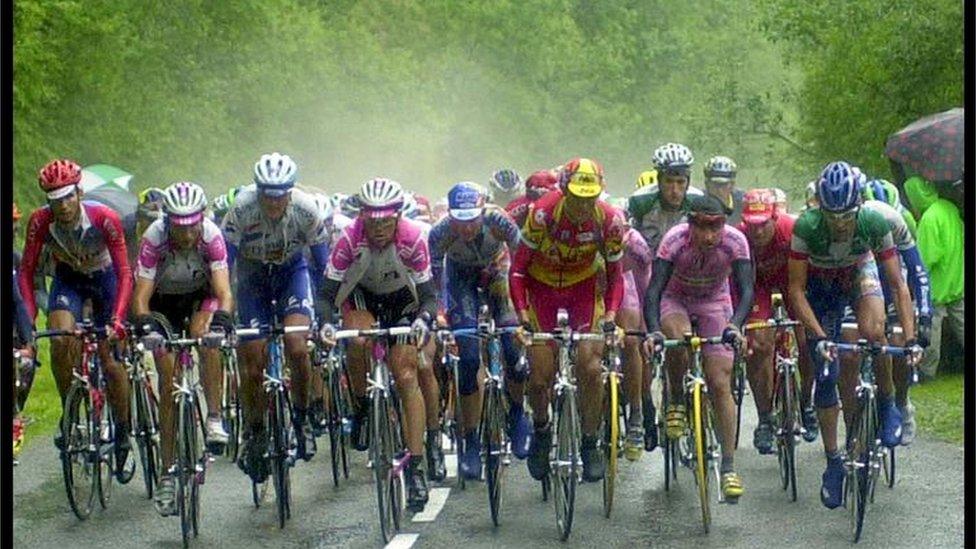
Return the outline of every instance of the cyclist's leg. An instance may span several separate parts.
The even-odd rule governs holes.
[[[363,429],[369,409],[366,383],[368,363],[366,338],[356,338],[347,341],[346,352],[346,359],[347,377],[349,384],[352,408],[351,442],[356,449],[362,451],[367,449],[366,440]],[[372,328],[376,320],[373,314],[369,310],[365,310],[365,305],[361,294],[354,292],[352,297],[344,304],[342,316],[342,324],[344,329],[360,330]],[[355,304],[357,300],[362,309],[358,309]]]
[[[482,363],[479,338],[464,336],[457,336],[456,341],[459,355],[458,370],[458,391],[460,395],[462,415],[460,423],[463,435],[477,428],[480,415],[483,389],[479,379],[479,370]],[[480,269],[460,269],[448,258],[445,267],[447,278],[447,290],[449,298],[448,320],[452,329],[473,328],[477,326],[480,303],[479,296]]]
[[[298,457],[308,461],[313,457],[317,450],[316,441],[308,417],[308,391],[311,372],[310,358],[307,345],[308,332],[298,332],[284,335],[284,354],[291,373],[290,399],[293,411],[291,420],[295,430]],[[313,317],[313,302],[311,294],[311,285],[307,266],[300,262],[277,279],[277,302],[280,316],[285,326],[309,326]]]
[[[98,344],[98,350],[106,379],[108,398],[114,411],[117,428],[116,437],[122,442],[121,449],[128,447],[129,418],[129,381],[125,367],[116,361],[113,350],[116,344],[107,340],[101,340]],[[93,275],[87,285],[87,297],[91,298],[93,311],[92,318],[96,326],[105,326],[111,323],[112,309],[115,303],[117,291],[117,280],[114,270],[109,269]]]
[[[631,425],[642,428],[643,409],[642,394],[644,362],[639,338],[634,336],[627,336],[624,340],[622,356],[625,400],[629,407]],[[644,326],[640,310],[632,308],[626,308],[622,306],[616,316],[616,323],[625,330],[642,330]]]
[[[838,359],[840,366],[840,379],[839,387],[842,406],[841,405],[845,425],[848,430],[853,428],[857,403],[856,389],[858,381],[860,357],[854,353],[838,353]],[[855,343],[861,336],[860,329],[841,328],[841,340],[846,343]],[[844,323],[856,322],[856,317],[852,308],[847,307],[845,311]]]
[[[429,433],[440,432],[440,388],[432,360],[436,345],[432,337],[421,351],[423,354],[424,366],[418,365],[418,381],[425,404],[426,427]]]
[[[682,339],[685,333],[692,331],[688,312],[683,304],[675,298],[666,294],[662,296],[660,307],[661,329],[667,339]],[[680,403],[683,390],[683,378],[688,366],[688,352],[685,346],[666,350],[664,363],[667,373],[671,392],[670,397],[673,403]]]
[[[223,387],[223,372],[220,359],[220,353],[219,349],[199,347],[198,351],[201,359],[200,377],[207,406],[207,439],[220,443],[225,442],[227,434],[223,431],[221,416],[221,402]],[[199,338],[206,334],[213,315],[213,311],[217,310],[217,299],[208,296],[202,299],[197,298],[192,301],[194,311],[190,316],[189,332],[192,337]]]
[[[76,289],[76,277],[59,265],[53,280],[49,297],[48,307],[47,328],[51,330],[69,330],[75,327],[77,320],[81,319],[83,298]],[[81,351],[81,341],[74,337],[56,337],[51,339],[51,359],[52,371],[62,403],[72,382],[72,371],[80,359]]]
[[[731,393],[731,376],[734,351],[724,345],[707,345],[702,347],[702,364],[711,401],[717,419],[716,432],[722,447],[722,473],[731,472],[735,448],[736,408]],[[688,306],[688,312],[699,317],[699,332],[702,337],[710,337],[721,336],[732,315],[731,302],[704,302]]]
[[[552,343],[541,345],[530,345],[526,350],[530,368],[526,389],[527,400],[533,412],[533,433],[527,461],[527,466],[533,478],[540,481],[549,470],[549,451],[551,447],[552,433],[548,411],[552,387],[556,373],[556,362],[555,347]],[[557,290],[528,277],[527,281],[529,308],[529,314],[533,330],[550,331],[556,327],[556,318],[557,308],[554,298],[559,295]]]
[[[772,329],[761,329],[748,332],[748,347],[741,352],[745,352],[746,372],[759,419],[759,423],[754,433],[754,445],[760,453],[772,453],[773,431],[771,419],[774,378],[775,374],[774,355],[777,332]],[[768,320],[772,315],[771,296],[769,287],[756,287],[753,307],[748,318],[748,322]]]
[[[604,348],[603,341],[581,341],[577,347],[576,366],[575,372],[578,382],[581,405],[581,430],[584,438],[596,438],[603,416],[603,396],[601,359]],[[603,292],[598,288],[597,277],[582,281],[569,289],[573,298],[563,302],[563,306],[568,310],[570,326],[577,332],[595,332],[599,330],[599,323],[604,314]]]
[[[411,343],[397,341],[390,350],[390,358],[388,363],[394,376],[397,390],[403,406],[404,418],[403,429],[407,446],[413,456],[424,456],[424,434],[426,422],[425,413],[425,403],[418,383],[417,374],[418,363],[416,346]]]
[[[264,413],[267,406],[263,385],[266,357],[266,338],[261,336],[240,337],[237,352],[240,381],[239,394],[243,415],[244,434],[259,433],[264,431]],[[270,279],[262,265],[258,263],[241,260],[237,262],[237,284],[235,294],[239,323],[245,326],[258,326],[271,322],[271,310]]]

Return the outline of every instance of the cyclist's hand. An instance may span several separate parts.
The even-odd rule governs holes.
[[[427,341],[429,334],[429,326],[427,320],[421,317],[417,317],[411,325],[411,328],[416,341],[416,346],[420,348],[424,347]]]
[[[744,338],[739,328],[733,324],[728,324],[722,333],[722,339],[723,343],[739,348],[740,348],[745,344]]]
[[[436,318],[436,325],[440,327],[444,327],[448,326],[448,322],[444,311],[438,311]]]
[[[645,340],[646,351],[649,356],[654,356],[654,354],[662,350],[665,340],[664,334],[661,331],[657,330],[652,332],[651,332]]]
[[[605,336],[613,336],[613,342],[617,343],[623,340],[623,332],[622,328],[618,327],[614,321],[604,318],[601,322],[601,329]]]
[[[918,318],[917,331],[917,341],[919,346],[923,349],[929,347],[931,340],[932,320],[930,316],[922,316]]]
[[[231,335],[234,331],[234,323],[231,314],[223,310],[216,310],[214,313],[210,323],[210,330],[219,329],[225,334]]]
[[[519,328],[515,332],[516,337],[522,346],[527,346],[531,344],[531,339],[530,335],[533,330],[532,324],[527,310],[518,311],[518,316],[520,324]]]
[[[107,327],[108,336],[110,341],[124,340],[126,336],[126,328],[122,321],[118,319],[113,319]]]
[[[139,338],[144,347],[148,351],[153,351],[162,348],[165,339],[162,334],[156,331],[152,331]]]
[[[908,339],[904,345],[909,351],[905,358],[909,364],[917,364],[921,359],[924,351],[922,347],[916,339]]]
[[[832,361],[833,359],[830,343],[826,338],[815,338],[811,341],[817,354],[826,361]]]
[[[330,349],[336,345],[336,329],[334,325],[328,323],[323,325],[319,332],[320,339],[326,349]]]
[[[144,315],[137,315],[134,321],[133,332],[140,336],[149,334],[151,332],[159,332],[163,331],[159,327],[157,320],[151,315],[146,314]]]

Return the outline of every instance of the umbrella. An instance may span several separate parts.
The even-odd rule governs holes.
[[[129,183],[133,176],[117,167],[104,164],[97,164],[83,168],[81,184],[83,189],[86,193],[104,185],[110,185],[128,193],[129,187]]]
[[[932,182],[954,182],[961,179],[964,165],[964,108],[956,108],[922,118],[891,135],[886,142],[885,153],[890,159],[907,167]]]

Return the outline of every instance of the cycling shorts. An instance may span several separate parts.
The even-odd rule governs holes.
[[[570,327],[575,331],[586,332],[596,331],[599,319],[604,315],[604,297],[598,290],[597,276],[592,276],[566,287],[556,288],[543,283],[530,276],[526,276],[526,286],[530,318],[534,330],[551,331],[555,329],[558,309],[567,309]]]
[[[771,286],[757,286],[754,289],[754,294],[753,305],[748,316],[747,322],[764,321],[772,318],[773,314],[772,300],[771,298],[773,293],[780,293],[783,298],[787,313],[790,318],[795,318],[793,306],[788,296],[788,292],[786,288],[778,288]]]
[[[702,337],[712,337],[721,335],[732,316],[732,307],[730,298],[706,300],[689,300],[678,295],[665,292],[662,296],[660,306],[660,317],[662,321],[669,316],[677,315],[689,320],[692,315],[697,316],[698,320],[698,334]],[[702,354],[706,356],[717,356],[732,359],[734,355],[734,351],[726,345],[703,345]]]
[[[176,335],[190,328],[188,322],[197,311],[212,313],[218,309],[219,302],[217,298],[212,296],[208,287],[197,291],[185,294],[167,294],[155,293],[150,299],[149,306],[150,310],[161,314],[168,320]]]
[[[445,267],[446,288],[448,296],[448,320],[452,328],[472,328],[477,326],[479,311],[482,303],[487,304],[497,326],[510,326],[519,323],[509,296],[508,274],[507,270],[463,266],[447,260]]]
[[[357,286],[342,305],[341,309],[343,313],[353,310],[364,311],[371,313],[380,326],[386,328],[396,326],[410,325],[417,313],[418,305],[409,287],[403,286],[398,290],[385,294],[374,294]],[[401,345],[410,343],[410,336],[401,335],[388,339],[389,345]]]
[[[98,326],[105,326],[111,321],[116,299],[118,286],[115,271],[111,268],[87,274],[79,273],[62,263],[58,263],[55,270],[48,301],[48,311],[65,310],[71,312],[77,322],[82,320],[82,313],[84,302],[90,298],[92,307],[92,321]]]
[[[288,264],[276,265],[244,260],[237,261],[237,276],[236,299],[239,322],[244,325],[254,327],[264,324],[271,324],[273,315],[277,315],[279,320],[293,314],[301,314],[313,318],[313,303],[308,269],[303,257]],[[272,300],[276,301],[276,306],[272,308]]]
[[[816,317],[830,340],[837,341],[840,334],[841,324],[844,318],[845,309],[849,307],[854,308],[861,298],[870,297],[883,298],[877,266],[873,258],[853,267],[829,272],[830,276],[818,276],[812,273],[808,276],[806,293],[808,301]]]

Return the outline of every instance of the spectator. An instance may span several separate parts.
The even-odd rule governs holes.
[[[934,306],[933,325],[931,329],[930,346],[920,366],[920,373],[924,379],[934,377],[938,368],[941,352],[942,324],[947,320],[953,335],[960,345],[964,346],[964,226],[958,207],[951,201],[941,197],[931,183],[918,176],[914,176],[905,181],[905,192],[914,214],[918,219],[916,240],[921,257],[929,271],[931,279],[932,302]]]

